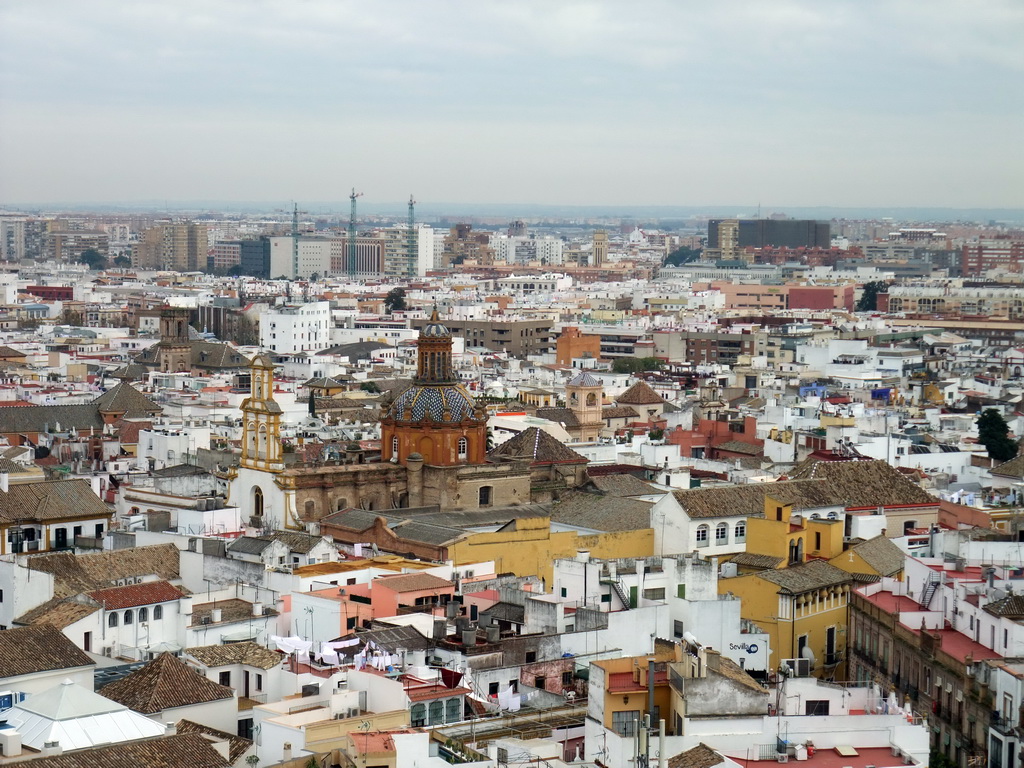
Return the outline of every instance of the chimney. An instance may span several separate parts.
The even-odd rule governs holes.
[[[46,741],[43,746],[42,753],[45,756],[53,756],[62,754],[62,749],[59,741]]]
[[[101,484],[99,476],[95,475],[90,478],[90,482],[93,493],[98,497],[102,498]]]
[[[5,472],[0,474],[0,491],[5,493],[9,491],[9,474]]]
[[[709,670],[718,671],[719,669],[721,655],[719,651],[708,648],[705,651],[706,664]]]
[[[447,622],[442,619],[433,621],[433,626],[432,639],[437,640],[441,640],[445,638],[447,633]]]
[[[292,746],[291,742],[284,742],[282,750],[282,762],[286,762],[292,760]]]
[[[462,635],[462,642],[464,646],[471,647],[475,647],[477,640],[477,633],[475,628],[471,627],[463,630]]]
[[[165,722],[165,735],[175,735],[177,732],[176,727],[176,723],[171,721]]]

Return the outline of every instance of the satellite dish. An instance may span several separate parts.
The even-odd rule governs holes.
[[[813,668],[816,664],[816,658],[813,652],[809,646],[804,646],[801,650],[800,654],[801,658],[807,659],[810,663]]]

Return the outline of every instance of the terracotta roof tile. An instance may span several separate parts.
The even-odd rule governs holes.
[[[14,620],[16,624],[27,625],[48,625],[59,629],[63,629],[101,609],[95,605],[79,602],[69,598],[54,598],[29,611]]]
[[[41,672],[89,666],[94,666],[95,662],[60,631],[52,626],[43,624],[35,626],[15,627],[0,632],[0,677],[11,677]]]
[[[84,517],[107,518],[112,516],[112,510],[93,492],[89,482],[82,479],[34,482],[11,484],[7,492],[0,491],[0,521],[5,523],[21,520],[46,521]]]
[[[55,578],[54,588],[56,597],[67,597],[89,591],[114,586],[118,580],[123,578],[154,575],[163,580],[172,580],[180,578],[179,560],[180,554],[175,544],[161,544],[150,546],[79,555],[69,552],[49,553],[29,558],[29,567],[34,570],[51,573]]]
[[[641,405],[664,404],[666,401],[659,395],[644,381],[638,381],[615,399],[616,405]]]
[[[153,582],[96,590],[86,594],[109,610],[116,610],[179,600],[183,595],[182,591],[165,581]]]
[[[108,684],[103,689],[103,696],[124,705],[137,712],[148,715],[152,715],[167,709],[233,698],[233,690],[211,681],[170,653],[165,652],[141,668],[122,679]]]
[[[202,736],[212,743],[219,742],[229,742],[229,760],[233,765],[252,747],[254,742],[237,735],[215,729],[193,721],[184,719],[177,722],[176,727],[178,735],[196,734]]]
[[[939,504],[937,499],[883,460],[851,460],[827,461],[810,458],[790,472],[791,479],[820,479],[826,481],[835,498],[842,499],[847,507],[893,506],[905,504]]]
[[[528,460],[533,464],[568,463],[588,463],[587,459],[562,443],[543,430],[532,426],[494,449],[487,455],[497,458]]]
[[[374,585],[381,585],[397,593],[401,593],[425,590],[446,589],[454,586],[453,582],[449,581],[428,573],[410,573],[406,574],[392,575],[379,577],[374,581]]]
[[[84,750],[79,750],[62,755],[38,757],[32,760],[32,768],[226,768],[231,765],[212,745],[209,739],[198,733],[185,733],[153,739],[116,744]]]
[[[724,758],[707,745],[700,743],[699,745],[668,759],[668,768],[711,768],[724,762]]]
[[[187,649],[186,653],[207,667],[213,667],[234,664],[238,664],[265,669],[270,669],[279,665],[284,658],[281,654],[263,647],[254,642],[249,641],[217,645],[201,646]]]

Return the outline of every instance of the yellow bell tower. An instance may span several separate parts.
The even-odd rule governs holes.
[[[258,354],[250,362],[251,376],[250,397],[245,399],[241,405],[243,428],[241,466],[246,468],[275,472],[284,470],[280,432],[282,410],[273,397],[273,374],[274,364],[267,354]]]

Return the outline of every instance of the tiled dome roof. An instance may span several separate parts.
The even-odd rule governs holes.
[[[440,385],[414,385],[403,392],[397,397],[388,410],[387,417],[399,421],[422,421],[427,415],[435,422],[459,422],[474,415],[474,404],[473,399],[461,384],[442,384]],[[445,413],[446,409],[450,413],[446,419]],[[411,416],[406,414],[411,410]]]
[[[443,338],[450,337],[451,333],[447,327],[439,322],[431,322],[422,329],[420,336],[424,338]]]
[[[601,386],[601,382],[589,373],[584,371],[576,375],[568,382],[568,386],[583,387],[596,387]]]

